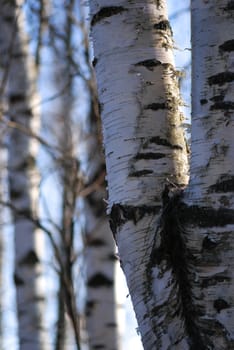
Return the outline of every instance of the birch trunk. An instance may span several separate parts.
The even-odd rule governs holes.
[[[185,193],[183,205],[179,209],[181,223],[185,230],[185,234],[188,285],[191,290],[189,304],[190,316],[191,349],[234,349],[234,258],[233,251],[234,243],[233,239],[234,225],[234,164],[233,160],[234,144],[233,134],[234,84],[234,69],[233,62],[234,42],[233,38],[234,24],[234,6],[232,1],[198,1],[192,0],[192,82],[192,144],[191,177],[189,186]]]
[[[115,246],[113,238],[110,232],[109,223],[105,211],[105,207],[104,198],[106,198],[105,182],[105,165],[100,142],[100,136],[98,133],[98,123],[99,117],[96,113],[95,102],[95,96],[91,96],[91,106],[87,124],[88,132],[86,144],[88,157],[87,163],[86,184],[87,188],[91,188],[90,192],[84,199],[84,205],[85,209],[84,213],[86,222],[85,230],[86,236],[85,262],[87,274],[86,297],[86,324],[90,350],[99,348],[113,350],[120,349],[120,336],[118,332],[117,315],[118,311],[117,298],[115,287],[116,265],[117,258],[115,252]],[[95,94],[92,90],[90,93]]]
[[[39,124],[39,114],[32,106],[38,102],[35,87],[35,70],[28,53],[28,40],[23,33],[23,17],[20,3],[8,2],[1,7],[1,52],[4,67],[7,73],[8,83],[7,91],[9,114],[10,119],[18,125],[10,131],[9,140],[8,169],[9,173],[9,187],[11,203],[14,208],[13,212],[15,236],[15,280],[17,299],[19,346],[21,350],[33,350],[49,349],[48,344],[46,344],[43,317],[44,295],[41,288],[42,267],[39,252],[42,236],[30,218],[34,216],[37,211],[39,176],[35,164],[37,147],[36,142],[19,129],[22,128],[38,132]]]
[[[108,209],[112,231],[117,242],[121,264],[124,271],[136,314],[144,348],[148,350],[157,349],[189,349],[189,338],[183,314],[184,296],[181,281],[182,271],[175,266],[178,255],[174,255],[174,247],[177,243],[172,231],[163,229],[163,213],[167,210],[169,185],[175,188],[183,187],[187,182],[187,152],[182,127],[182,117],[179,107],[181,102],[178,89],[177,74],[174,65],[172,49],[172,32],[167,18],[166,1],[119,1],[117,7],[115,1],[100,0],[90,2],[92,31],[94,48],[94,63],[97,75],[98,90],[103,123],[109,198]]]

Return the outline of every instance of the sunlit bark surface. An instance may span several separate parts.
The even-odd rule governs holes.
[[[99,99],[103,125],[109,197],[108,209],[112,231],[117,242],[121,264],[125,274],[136,314],[143,344],[145,350],[160,349],[189,349],[189,335],[184,314],[186,294],[183,287],[182,268],[176,268],[176,262],[182,242],[179,238],[178,248],[174,255],[175,234],[162,222],[169,202],[168,193],[170,187],[179,191],[187,182],[187,151],[182,128],[182,116],[179,110],[180,100],[177,81],[177,73],[174,66],[172,50],[172,32],[168,20],[165,1],[119,1],[117,6],[115,1],[100,0],[90,2],[92,35],[94,47],[94,64],[97,76]]]
[[[35,163],[35,159],[37,148],[35,141],[29,137],[26,133],[22,133],[20,129],[31,130],[38,133],[39,123],[39,114],[35,107],[38,103],[35,87],[35,73],[33,65],[29,58],[28,51],[28,41],[23,32],[23,22],[22,11],[17,7],[20,3],[15,4],[13,0],[12,2],[4,2],[1,7],[0,32],[1,63],[6,74],[2,84],[8,99],[8,117],[16,126],[10,131],[9,140],[8,166],[10,199],[12,203],[15,235],[15,273],[14,277],[16,288],[17,301],[19,345],[21,350],[33,350],[49,349],[48,342],[46,344],[43,321],[43,313],[44,297],[41,286],[42,267],[39,253],[41,242],[41,234],[30,219],[35,215],[37,208],[39,178]]]
[[[233,64],[234,54],[234,42],[233,38],[234,26],[234,1],[198,1],[192,0],[192,50],[193,54],[192,97],[192,144],[191,179],[189,187],[185,194],[184,203],[180,209],[181,222],[185,230],[185,235],[188,272],[188,281],[191,291],[191,309],[193,316],[191,324],[192,338],[195,349],[234,349],[234,256],[233,252],[234,244],[234,199],[233,195],[234,189],[234,140],[233,136],[234,124],[234,68]]]

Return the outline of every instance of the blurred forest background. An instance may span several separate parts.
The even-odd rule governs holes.
[[[103,153],[98,101],[92,64],[92,44],[89,34],[89,14],[88,3],[76,0],[0,0],[1,7],[0,20],[0,128],[1,138],[0,165],[1,169],[0,204],[0,350],[47,350],[100,349],[104,346],[108,349],[142,349],[126,285],[119,266],[118,257],[105,211],[107,197],[105,178],[105,163]],[[185,103],[184,110],[189,139],[190,89],[190,24],[188,0],[180,0],[176,3],[168,0],[170,19],[174,34],[176,65],[181,74],[181,88]]]

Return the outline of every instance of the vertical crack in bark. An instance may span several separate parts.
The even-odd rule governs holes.
[[[167,261],[167,269],[172,269],[179,293],[178,298],[178,309],[176,313],[180,312],[185,321],[185,328],[189,337],[190,346],[190,350],[203,350],[207,349],[208,344],[204,344],[195,320],[197,310],[196,310],[192,300],[191,289],[188,273],[189,266],[187,262],[192,260],[192,258],[189,254],[184,241],[184,237],[185,233],[179,219],[179,208],[182,196],[182,191],[173,194],[171,198],[169,196],[169,190],[167,186],[162,194],[163,208],[160,225],[161,232],[157,233],[161,235],[161,243],[159,247],[153,246],[150,257],[149,264],[147,268],[149,287],[151,290],[152,278],[152,268],[155,266],[159,266],[162,261]]]

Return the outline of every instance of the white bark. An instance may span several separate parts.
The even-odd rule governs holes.
[[[41,286],[42,268],[39,251],[42,241],[41,234],[30,219],[37,211],[39,176],[35,164],[37,145],[35,141],[16,128],[10,131],[9,140],[9,146],[8,165],[10,198],[14,208],[13,212],[15,236],[15,279],[17,298],[18,324],[19,345],[21,350],[42,350],[50,348],[46,342],[43,321],[44,296]],[[23,33],[23,18],[22,11],[14,3],[7,2],[2,5],[0,29],[2,62],[8,73],[8,83],[7,94],[9,106],[8,114],[11,120],[26,128],[38,133],[39,125],[39,112],[32,106],[38,103],[35,87],[35,71],[32,62],[29,57],[27,46],[28,42],[26,37]]]
[[[193,316],[190,326],[192,342],[195,349],[214,349],[221,350],[234,348],[234,259],[233,252],[234,210],[234,164],[233,160],[234,144],[233,134],[234,86],[234,68],[233,64],[234,52],[234,42],[233,38],[234,24],[234,6],[232,1],[198,1],[192,0],[192,50],[193,54],[192,97],[192,143],[191,178],[189,186],[185,193],[184,204],[180,209],[180,218],[185,230],[186,252],[188,284],[191,291],[190,296],[190,309]]]
[[[90,2],[91,20],[98,88],[103,123],[109,197],[108,210],[111,215],[111,226],[117,242],[122,267],[125,273],[142,337],[145,350],[158,349],[189,349],[187,326],[183,316],[184,294],[180,284],[181,271],[175,268],[175,257],[173,253],[173,245],[176,241],[172,231],[163,236],[161,218],[163,206],[166,205],[168,183],[181,188],[187,183],[187,152],[181,125],[182,117],[178,107],[180,103],[176,73],[173,61],[171,31],[167,16],[166,1],[119,1],[116,7],[116,1],[99,0]]]

